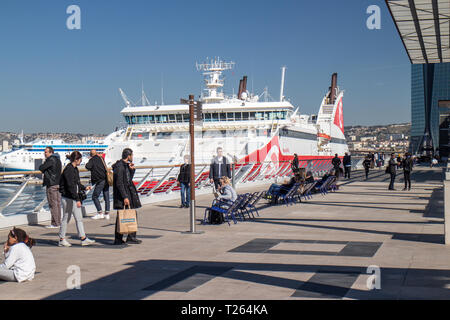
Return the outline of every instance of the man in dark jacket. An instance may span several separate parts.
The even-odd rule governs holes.
[[[343,160],[344,171],[345,171],[344,177],[350,179],[351,167],[351,156],[346,152],[344,157]]]
[[[365,170],[365,176],[366,180],[368,179],[369,171],[371,164],[371,160],[369,156],[365,156],[367,157],[365,158],[362,164]]]
[[[411,184],[410,175],[412,171],[413,165],[413,161],[410,153],[406,153],[405,156],[406,157],[402,160],[402,164],[404,175],[404,182],[405,186],[403,190],[410,190],[411,188]]]
[[[61,195],[59,191],[59,186],[62,169],[62,165],[58,154],[54,154],[54,151],[52,147],[46,147],[44,153],[46,159],[44,163],[38,168],[44,175],[43,181],[43,185],[46,186],[46,192],[49,206],[51,214],[51,225],[47,226],[47,228],[59,228],[61,223]]]
[[[341,161],[337,154],[335,154],[335,156],[332,160],[332,164],[334,168],[335,172],[336,178],[339,178],[340,173],[340,169]]]
[[[179,182],[180,186],[181,200],[181,204],[180,208],[184,207],[189,208],[190,198],[190,172],[189,155],[185,155],[184,158],[184,164],[181,165],[179,174],[177,180]]]
[[[209,176],[211,184],[213,181],[217,190],[218,189],[220,185],[219,179],[224,176],[231,178],[231,172],[230,165],[227,160],[227,158],[223,155],[223,151],[221,147],[217,147],[217,157],[214,158],[210,166]]]
[[[291,165],[291,169],[294,174],[297,174],[299,171],[299,163],[298,156],[295,152],[294,155],[294,157],[292,162]]]
[[[133,162],[133,152],[131,149],[127,148],[122,151],[122,159],[117,161],[113,166],[113,204],[115,210],[121,210],[125,208],[136,209],[141,207],[141,205],[137,191],[132,179],[135,172],[135,168]],[[114,245],[124,244],[123,235],[117,232],[118,222],[118,214],[117,216],[115,230],[115,238]],[[136,233],[130,233],[127,237],[126,243],[140,244],[143,241],[136,239]]]
[[[388,172],[390,175],[390,182],[388,190],[395,190],[394,188],[394,184],[396,175],[396,171],[397,163],[394,152],[393,154],[392,152],[389,162],[388,167]]]
[[[107,177],[106,165],[103,159],[97,153],[95,149],[94,149],[90,151],[91,158],[85,166],[87,170],[91,171],[91,182],[95,187],[93,192],[92,199],[97,210],[97,214],[91,218],[95,220],[100,219],[105,219],[109,220],[110,218],[109,214],[110,208],[109,189],[109,185],[106,179]],[[99,199],[100,193],[103,193],[103,197],[105,202],[105,210],[104,214],[103,214],[101,205]]]

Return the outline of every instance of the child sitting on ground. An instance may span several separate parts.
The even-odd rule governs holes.
[[[8,239],[4,246],[4,251],[5,259],[4,263],[0,265],[0,280],[6,281],[21,282],[28,280],[33,280],[36,268],[34,259],[30,249],[36,242],[28,236],[24,230],[16,228],[13,228],[8,235]]]

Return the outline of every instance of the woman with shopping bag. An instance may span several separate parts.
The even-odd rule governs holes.
[[[114,175],[113,178],[113,201],[114,209],[118,210],[115,229],[115,238],[114,245],[120,245],[125,243],[138,244],[143,241],[136,239],[137,215],[135,209],[140,208],[141,204],[139,198],[136,188],[132,180],[135,172],[135,168],[133,162],[133,151],[127,147],[122,153],[122,159],[117,161],[112,167]],[[126,242],[122,240],[124,234],[128,234]]]

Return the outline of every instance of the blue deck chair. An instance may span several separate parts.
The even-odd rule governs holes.
[[[303,197],[305,201],[312,198],[312,191],[315,187],[318,182],[319,181],[315,181],[311,183],[309,183],[307,184],[304,189],[302,193],[299,197]]]
[[[287,193],[278,196],[284,201],[287,206],[292,204],[295,203],[295,195],[298,191],[299,187],[300,187],[301,183],[295,183],[288,191]]]
[[[250,210],[256,212],[257,216],[259,216],[258,209],[257,211],[256,205],[259,201],[266,193],[266,191],[260,191],[262,192],[257,193],[259,192],[254,193],[253,197],[252,198],[249,202],[247,206]]]
[[[231,217],[235,224],[237,223],[236,216],[236,214],[241,203],[243,199],[241,196],[237,196],[239,197],[233,202],[232,202],[228,200],[214,200],[213,203],[210,208],[206,208],[204,218],[202,223],[207,224],[208,222],[207,217],[209,212],[213,210],[217,211],[223,214],[224,219],[230,226],[229,218]]]

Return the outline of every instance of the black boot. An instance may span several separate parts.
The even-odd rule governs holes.
[[[134,244],[138,244],[142,243],[142,241],[137,239],[136,237],[136,233],[131,233],[129,234],[128,234],[127,238],[126,243]]]
[[[113,245],[121,245],[125,244],[125,241],[123,241],[123,235],[116,232],[115,235],[115,239]]]

